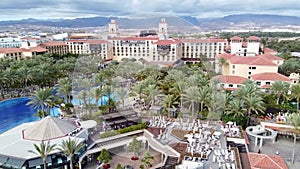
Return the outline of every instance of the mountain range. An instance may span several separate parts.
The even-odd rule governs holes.
[[[275,15],[259,14],[243,14],[239,15],[231,15],[219,18],[207,18],[203,19],[190,16],[181,16],[177,17],[173,16],[167,16],[165,17],[171,30],[174,32],[188,31],[203,30],[219,30],[231,28],[235,29],[236,28],[240,29],[247,28],[267,28],[275,26],[285,26],[289,25],[300,26],[300,17],[290,16]],[[157,28],[158,24],[161,18],[162,17],[154,16],[152,17],[137,18],[123,17],[97,17],[85,18],[67,19],[45,20],[40,20],[31,18],[27,19],[20,20],[6,21],[0,21],[0,26],[23,25],[35,25],[42,26],[59,27],[72,28],[95,27],[100,27],[105,26],[109,23],[111,19],[115,19],[121,29],[146,29]]]

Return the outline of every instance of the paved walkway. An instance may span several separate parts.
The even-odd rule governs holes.
[[[250,139],[249,151],[257,153],[260,148],[261,153],[264,154],[272,155],[276,155],[276,151],[278,150],[280,157],[281,155],[286,162],[289,168],[290,169],[299,169],[300,167],[300,140],[298,139],[296,144],[295,153],[295,162],[293,165],[291,162],[292,153],[293,149],[293,138],[288,138],[284,136],[279,136],[276,142],[273,145],[272,141],[266,140],[264,140],[264,143],[261,149],[259,146],[254,146],[254,138],[249,137],[251,138]]]

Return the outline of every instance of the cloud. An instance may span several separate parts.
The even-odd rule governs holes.
[[[100,16],[122,16],[149,12],[166,13],[180,15],[188,15],[200,17],[218,17],[230,14],[253,13],[280,14],[300,16],[300,7],[297,0],[274,1],[274,0],[229,0],[152,0],[93,0],[25,0],[1,0],[0,9],[0,17],[2,20],[32,18],[68,18],[77,17]]]

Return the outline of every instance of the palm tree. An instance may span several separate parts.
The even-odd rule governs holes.
[[[292,114],[291,114],[289,119],[291,123],[294,128],[294,134],[293,132],[294,140],[293,150],[292,157],[292,163],[294,163],[295,159],[295,151],[296,141],[297,137],[296,137],[299,132],[300,122],[300,114],[298,113],[294,113]]]
[[[98,107],[99,104],[98,103],[99,101],[104,95],[105,94],[102,88],[98,87],[94,88],[92,90],[92,95],[95,99],[95,103],[98,108],[99,106]],[[101,100],[101,105],[103,105],[102,101]]]
[[[163,99],[161,103],[162,107],[163,106],[169,111],[168,114],[170,114],[170,108],[175,108],[175,107],[174,105],[179,103],[176,101],[176,97],[173,95],[165,95],[163,98]]]
[[[172,92],[176,93],[176,96],[177,94],[179,98],[180,96],[180,110],[182,110],[183,106],[183,97],[182,93],[183,95],[185,88],[186,90],[187,85],[186,81],[183,80],[185,79],[177,81],[176,82],[170,90]]]
[[[189,103],[189,109],[190,109],[192,113],[192,117],[194,117],[195,109],[195,107],[199,101],[199,88],[196,86],[192,86],[184,90],[183,99],[184,97],[185,103]]]
[[[132,89],[132,91],[134,94],[134,95],[138,96],[141,101],[143,93],[145,87],[143,83],[142,82],[138,82],[140,83],[135,84]]]
[[[148,97],[147,96],[147,100],[149,100],[149,104],[152,106],[155,105],[155,104],[157,97],[163,96],[162,95],[161,89],[160,91],[156,85],[148,85],[150,86],[146,87],[145,92]]]
[[[118,88],[116,91],[118,99],[120,100],[118,101],[121,101],[123,109],[125,106],[125,100],[128,96],[128,90],[124,88]]]
[[[70,169],[73,169],[73,159],[74,155],[78,152],[83,148],[86,146],[84,144],[79,142],[80,141],[73,139],[72,141],[70,138],[67,140],[63,140],[61,147],[59,149],[64,152],[65,155],[68,156],[68,157],[70,161]]]
[[[226,59],[222,57],[223,58],[219,58],[219,65],[221,66],[222,70],[222,74],[224,74],[225,70],[225,66],[226,68],[229,64],[227,60],[228,59]]]
[[[236,117],[245,116],[245,112],[247,111],[245,107],[244,106],[244,101],[242,100],[234,99],[230,101],[229,104],[229,105],[226,111],[226,114],[231,115],[234,117]]]
[[[211,96],[211,92],[212,92],[210,87],[208,86],[203,86],[205,87],[200,88],[199,92],[200,108],[200,112],[203,112],[204,105],[205,103],[209,103],[209,102],[208,98],[209,100]]]
[[[257,114],[264,111],[265,107],[263,106],[264,104],[262,97],[258,96],[248,96],[250,97],[246,97],[245,100],[244,105],[247,110],[247,116],[249,116],[250,117],[252,112],[255,112]],[[250,118],[248,118],[248,120],[247,124],[249,124],[250,120]]]
[[[299,111],[299,107],[300,97],[300,84],[295,84],[297,85],[292,86],[292,92],[291,96],[297,100],[297,113]]]
[[[47,143],[44,143],[44,141],[42,141],[39,146],[35,144],[34,145],[36,151],[31,150],[27,151],[41,156],[43,162],[44,168],[45,169],[47,168],[46,161],[48,155],[54,150],[55,150],[56,144],[52,145],[51,145],[49,140]]]
[[[42,113],[43,113],[43,117],[45,117],[45,107],[50,106],[51,99],[54,97],[53,92],[53,88],[43,88],[35,91],[32,97],[30,97],[30,101],[25,105],[29,105],[36,109],[41,109]],[[48,113],[50,113],[49,111]]]
[[[62,78],[64,79],[60,79],[58,82],[59,84],[58,93],[59,95],[63,95],[62,94],[66,96],[66,103],[70,103],[71,101],[72,84],[71,80],[68,78]]]
[[[33,78],[31,73],[32,71],[27,67],[20,67],[22,68],[18,69],[18,73],[19,79],[22,84],[24,89],[26,88],[28,84]]]
[[[278,105],[280,100],[280,97],[285,94],[288,93],[289,88],[290,84],[286,82],[280,81],[276,81],[271,85],[271,89],[274,93],[277,99],[276,102],[277,106]]]

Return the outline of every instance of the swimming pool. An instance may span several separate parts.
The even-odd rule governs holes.
[[[26,104],[29,100],[29,98],[24,97],[26,98],[19,98],[11,99],[3,101],[0,102],[0,134],[23,123],[36,121],[40,118],[34,115],[37,113],[37,110],[33,109],[26,105]],[[51,116],[59,116],[59,109],[57,108],[52,108],[50,112]],[[75,105],[79,105],[83,103],[77,99],[73,99],[72,102]],[[101,100],[103,100],[105,104],[106,100],[107,102],[107,97],[102,97],[104,98],[99,100],[98,104],[101,105]],[[90,102],[94,102],[96,101],[92,101]]]

